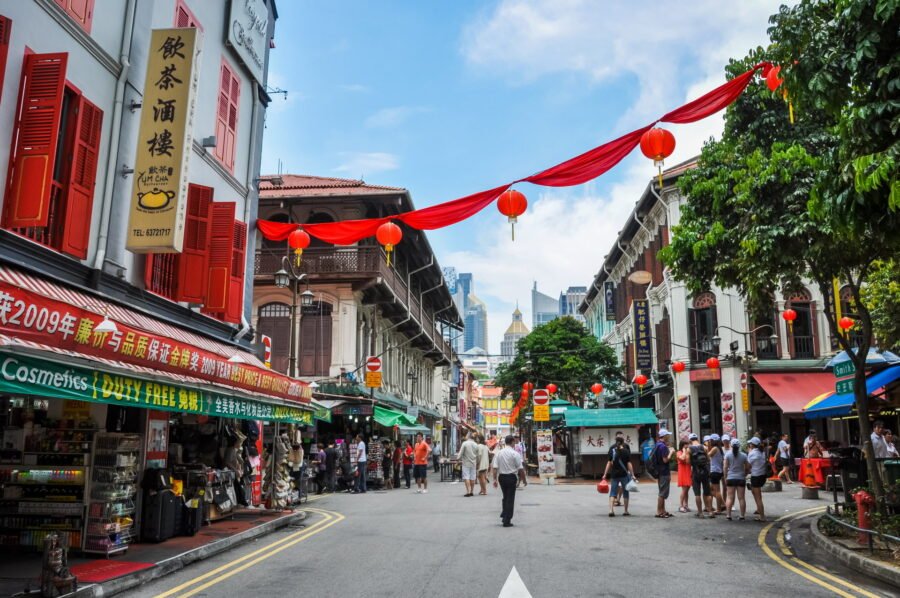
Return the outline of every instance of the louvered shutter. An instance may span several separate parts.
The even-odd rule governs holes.
[[[208,269],[208,288],[204,311],[214,314],[224,314],[227,307],[228,290],[231,280],[233,258],[232,254],[234,246],[234,221],[236,205],[234,202],[212,202],[211,207],[211,216]]]
[[[11,35],[12,21],[6,17],[0,16],[0,99],[2,99],[2,91],[5,78],[5,72],[7,61],[9,43]]]
[[[176,8],[175,28],[186,28],[190,26],[190,16],[185,7],[179,4]]]
[[[231,79],[228,115],[228,129],[229,135],[226,141],[226,163],[233,172],[235,160],[237,131],[238,111],[240,92],[240,80],[232,71]]]
[[[213,202],[213,188],[191,184],[188,189],[188,201],[183,248],[182,252],[178,257],[178,277],[175,295],[175,300],[201,304],[205,302],[207,292],[209,255],[210,227],[210,207]]]
[[[8,176],[5,209],[5,226],[11,228],[47,226],[48,219],[52,179],[58,142],[64,91],[67,53],[32,54],[25,57],[12,148],[13,156]]]
[[[228,64],[223,60],[221,67],[219,91],[217,105],[216,134],[216,146],[215,155],[229,170],[233,170],[234,166],[238,109],[240,93],[240,81]]]
[[[67,12],[88,34],[91,30],[94,0],[68,0]]]
[[[243,309],[245,264],[247,233],[247,224],[239,221],[233,221],[233,241],[232,264],[226,309],[224,317],[225,321],[236,323],[240,323]]]
[[[65,253],[81,259],[86,259],[90,233],[93,198],[94,194],[102,126],[102,111],[96,106],[82,97],[79,101],[76,117],[70,174],[65,198],[64,227],[61,250]]]

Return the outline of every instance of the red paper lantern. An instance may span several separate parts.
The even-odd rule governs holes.
[[[512,189],[508,189],[500,195],[497,201],[497,208],[503,215],[507,216],[512,228],[512,238],[514,241],[514,226],[517,221],[517,217],[524,213],[527,208],[527,198],[520,192]]]
[[[546,386],[546,388],[547,392],[552,395],[556,394],[558,389],[557,385],[551,383]]]
[[[643,374],[638,374],[634,377],[633,382],[641,388],[647,384],[648,380],[647,376]]]
[[[680,361],[675,361],[672,365],[672,370],[676,373],[680,373],[684,371],[686,367],[684,363]]]
[[[773,92],[783,83],[784,79],[779,76],[780,74],[781,66],[774,66],[767,70],[769,71],[765,74],[767,87]]]
[[[711,369],[718,369],[720,366],[720,362],[718,358],[716,357],[711,357],[707,359],[706,363],[708,368]]]
[[[387,263],[390,267],[391,259],[391,254],[394,248],[402,239],[403,233],[399,226],[391,222],[387,222],[378,227],[376,234],[377,241],[384,246],[387,256]]]
[[[852,328],[855,324],[855,322],[852,318],[845,316],[840,319],[838,323],[839,327],[845,332]]]
[[[530,391],[534,389],[534,384],[529,381],[527,381],[522,385],[522,389],[526,391]]]
[[[297,266],[299,266],[301,262],[302,251],[310,245],[310,236],[302,228],[298,228],[290,233],[288,237],[288,244],[294,251]]]
[[[529,391],[525,390],[522,390],[520,393],[520,399],[523,400],[527,400],[529,397]]]
[[[641,136],[640,143],[640,147],[643,154],[648,158],[654,161],[654,165],[658,167],[659,171],[659,181],[660,189],[662,186],[662,168],[664,159],[672,154],[675,148],[675,139],[672,133],[664,129],[654,127],[647,131]]]
[[[790,327],[797,318],[797,312],[791,308],[785,310],[782,314],[783,319],[787,322]]]
[[[603,385],[599,383],[595,383],[591,386],[591,390],[593,394],[598,395],[602,393],[603,389]]]

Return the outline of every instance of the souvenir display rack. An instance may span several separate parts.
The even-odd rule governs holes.
[[[0,545],[42,550],[44,538],[51,532],[58,532],[61,540],[69,548],[80,549],[82,544],[82,532],[84,525],[84,498],[87,491],[87,468],[26,465],[0,466],[0,484],[2,491],[0,503]]]
[[[134,537],[133,530],[137,474],[140,458],[141,436],[134,434],[110,433],[98,433],[94,438],[93,456],[84,547],[84,552],[109,556],[126,550]]]

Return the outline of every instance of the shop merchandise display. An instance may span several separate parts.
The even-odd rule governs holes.
[[[267,453],[263,473],[263,497],[267,508],[274,509],[282,509],[288,506],[291,498],[291,484],[290,469],[288,463],[288,456],[291,449],[291,442],[287,433],[282,433],[273,439],[272,449]]]
[[[375,435],[367,444],[367,450],[368,460],[367,464],[368,476],[368,480],[376,487],[382,486],[384,478],[382,468],[384,446],[379,438]]]
[[[141,436],[136,434],[99,433],[95,436],[91,474],[90,499],[88,505],[88,519],[83,552],[102,554],[106,556],[125,551],[134,538],[133,530],[137,475],[141,446]]]

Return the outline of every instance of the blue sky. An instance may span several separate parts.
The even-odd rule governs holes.
[[[722,68],[729,58],[766,42],[767,16],[777,9],[777,1],[628,2],[588,0],[522,0],[430,2],[280,0],[269,85],[289,90],[287,101],[277,96],[268,112],[262,171],[274,173],[280,158],[284,172],[353,178],[410,189],[417,208],[452,199],[543,169],[644,124],[724,81]],[[508,223],[493,207],[466,222],[428,234],[441,265],[474,272],[478,296],[488,304],[490,350],[496,352],[517,300],[530,324],[530,290],[534,280],[543,292],[554,295],[569,285],[588,285],[654,169],[637,151],[615,169],[592,183],[568,189],[519,188],[529,199],[529,212],[520,219],[515,244],[510,239]],[[671,128],[679,141],[671,165],[697,154],[704,139],[721,131],[720,116],[693,125]]]

